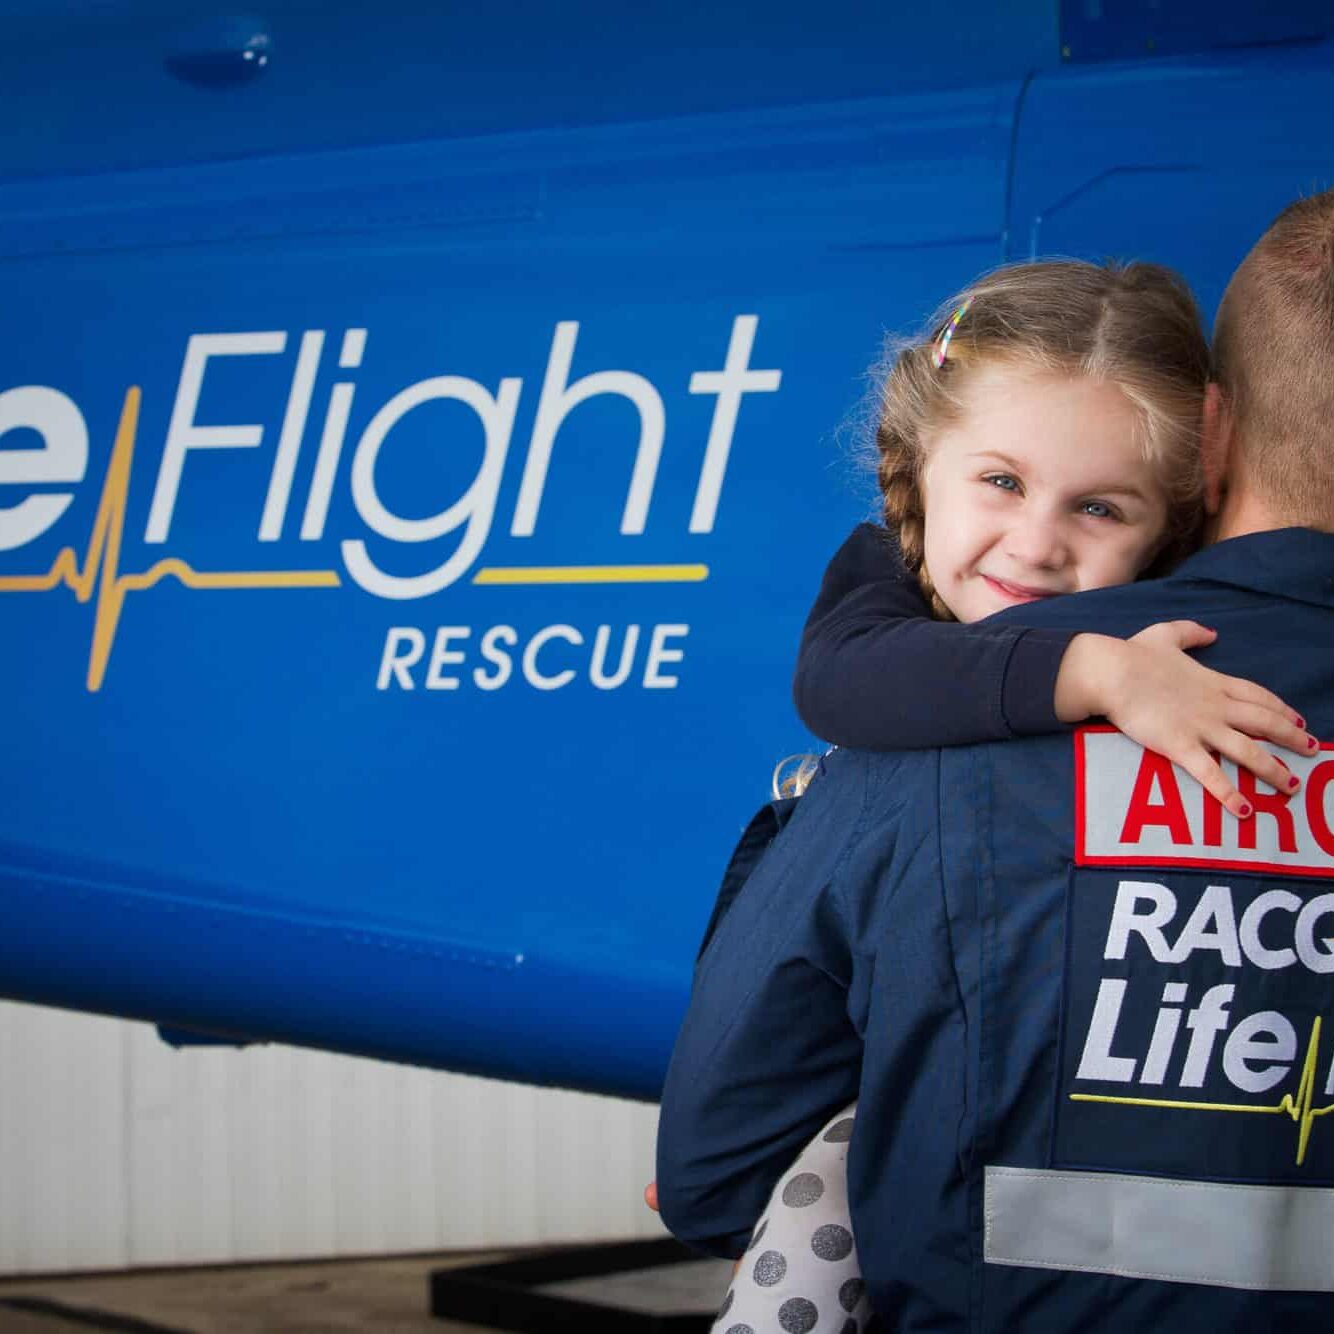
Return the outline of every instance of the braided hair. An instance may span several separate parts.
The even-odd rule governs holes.
[[[877,471],[885,527],[895,536],[905,567],[916,576],[934,617],[943,621],[956,619],[939,595],[924,562],[925,538],[925,506],[921,475],[925,461],[925,451],[910,430],[913,420],[906,408],[895,400],[901,395],[905,396],[915,388],[913,380],[928,373],[924,366],[904,366],[904,361],[925,362],[932,356],[931,346],[905,347],[882,390],[883,409],[876,429]]]

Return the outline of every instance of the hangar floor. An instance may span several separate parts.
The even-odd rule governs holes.
[[[135,1331],[139,1334],[332,1334],[336,1331],[374,1331],[386,1334],[495,1334],[494,1328],[430,1316],[428,1279],[434,1270],[490,1263],[515,1257],[517,1253],[471,1253],[376,1259],[163,1270],[0,1280],[0,1334],[87,1334],[88,1329]],[[627,1310],[689,1312],[704,1317],[703,1329],[725,1290],[731,1267],[726,1261],[699,1261],[549,1286],[593,1301],[605,1300]]]

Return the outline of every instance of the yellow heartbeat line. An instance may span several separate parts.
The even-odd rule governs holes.
[[[551,566],[545,567],[490,567],[479,569],[472,582],[478,585],[595,584],[634,583],[699,582],[707,580],[710,568],[702,564],[679,564],[674,565]]]
[[[149,589],[169,575],[191,589],[332,588],[341,586],[337,572],[328,570],[257,572],[198,572],[179,558],[165,558],[141,573],[123,574],[118,570],[141,393],[139,386],[131,386],[127,392],[93,528],[82,570],[74,548],[62,548],[48,572],[42,575],[0,577],[0,592],[45,592],[62,585],[73,591],[80,604],[90,601],[95,585],[98,593],[86,685],[90,692],[101,690],[126,594]]]
[[[1265,1114],[1286,1114],[1299,1126],[1296,1165],[1303,1165],[1314,1121],[1334,1111],[1334,1102],[1318,1109],[1313,1104],[1322,1017],[1317,1016],[1314,1020],[1296,1096],[1285,1094],[1276,1105],[1263,1105],[1208,1103],[1180,1100],[1163,1100],[1087,1094],[1070,1094],[1070,1100],[1124,1105],[1232,1113]]]

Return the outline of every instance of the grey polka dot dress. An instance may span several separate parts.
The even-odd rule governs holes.
[[[855,1103],[837,1114],[810,1142],[777,1185],[757,1226],[712,1328],[712,1334],[868,1334],[872,1313],[858,1265],[847,1200],[846,1159],[857,1107]]]

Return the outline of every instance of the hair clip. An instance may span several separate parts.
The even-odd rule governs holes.
[[[947,355],[950,342],[963,317],[971,305],[972,297],[966,299],[953,313],[937,341],[937,346],[933,356],[933,363],[938,369],[944,365]]]

